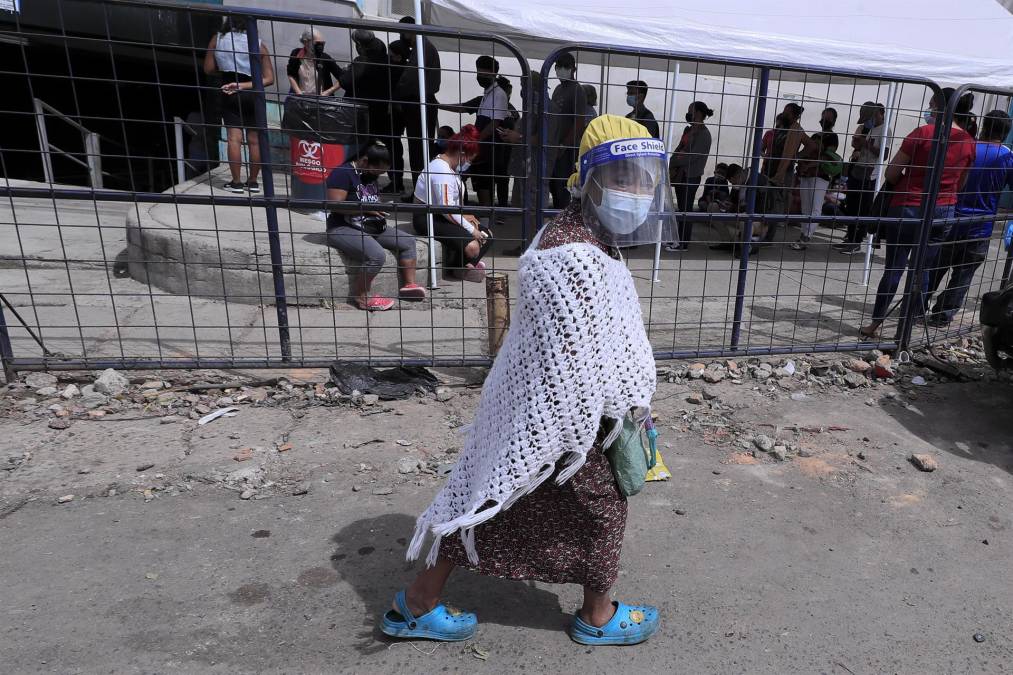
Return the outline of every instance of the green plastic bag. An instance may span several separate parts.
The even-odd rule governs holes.
[[[628,413],[622,420],[622,428],[619,435],[605,451],[618,487],[623,496],[630,497],[640,492],[644,486],[647,473],[656,464],[656,456],[654,450],[644,444],[642,436],[643,425],[636,422]]]

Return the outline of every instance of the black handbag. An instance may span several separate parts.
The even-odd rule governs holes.
[[[346,219],[350,226],[360,230],[366,234],[373,236],[381,234],[385,232],[387,228],[387,222],[385,217],[377,215],[363,215]]]

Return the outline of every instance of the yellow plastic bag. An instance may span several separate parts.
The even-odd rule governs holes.
[[[671,474],[664,462],[660,451],[656,451],[656,465],[648,471],[645,479],[647,482],[658,481],[665,481],[671,479]]]

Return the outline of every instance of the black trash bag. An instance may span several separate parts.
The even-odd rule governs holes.
[[[330,367],[330,382],[344,394],[349,396],[354,390],[364,394],[375,394],[383,400],[407,399],[419,390],[433,392],[440,382],[430,371],[420,366],[403,366],[381,370],[367,366],[334,362]]]
[[[337,145],[359,145],[365,136],[369,124],[366,105],[337,98],[290,95],[285,101],[282,122],[282,130],[302,139]]]

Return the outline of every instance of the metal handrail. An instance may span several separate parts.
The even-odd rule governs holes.
[[[113,176],[101,168],[101,135],[92,131],[62,112],[38,98],[33,98],[34,109],[44,175],[47,183],[51,184],[55,183],[51,153],[55,151],[87,169],[89,173],[89,181],[92,189],[103,189],[103,176]],[[84,144],[84,152],[72,152],[59,148],[49,141],[46,126],[46,113],[51,114],[75,128],[81,133]],[[76,156],[82,154],[87,158],[83,161]]]

